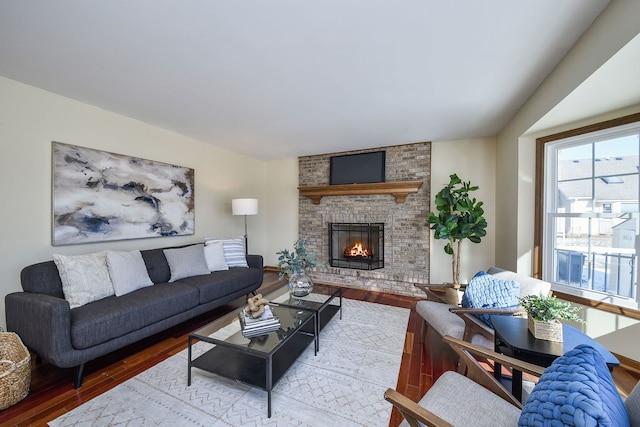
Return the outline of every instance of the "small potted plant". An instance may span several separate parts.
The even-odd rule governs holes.
[[[312,268],[316,266],[317,254],[313,252],[308,252],[306,248],[307,240],[301,238],[294,242],[294,247],[292,251],[285,249],[275,253],[279,255],[278,262],[278,268],[281,270],[279,274],[279,279],[282,280],[286,274],[287,277],[291,295],[295,297],[300,297],[308,295],[313,290],[313,282],[306,272],[306,268]]]
[[[570,302],[561,300],[553,296],[540,294],[541,295],[528,295],[519,299],[520,303],[528,315],[528,328],[535,338],[553,341],[562,342],[562,325],[558,320],[569,320],[583,323],[583,321],[578,315],[580,308],[572,305]]]

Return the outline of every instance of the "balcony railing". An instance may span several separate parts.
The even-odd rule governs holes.
[[[588,253],[566,249],[555,249],[556,268],[555,281],[559,283],[606,293],[618,296],[636,299],[636,273],[637,257],[633,254],[623,253],[595,252]]]

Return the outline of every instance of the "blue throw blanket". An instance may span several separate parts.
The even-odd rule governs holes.
[[[631,425],[622,400],[616,389],[606,363],[598,351],[587,345],[580,345],[556,360],[543,374],[526,402],[519,420],[519,426],[598,426],[625,427]]]

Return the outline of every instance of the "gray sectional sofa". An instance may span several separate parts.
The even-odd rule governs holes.
[[[261,286],[263,278],[263,258],[258,255],[246,255],[248,268],[237,267],[202,275],[193,276],[170,282],[171,271],[163,250],[167,248],[140,251],[150,279],[154,284],[120,296],[111,296],[71,309],[65,297],[59,271],[53,260],[28,266],[21,271],[22,292],[8,294],[5,299],[7,329],[17,333],[28,348],[38,356],[61,368],[77,367],[75,383],[76,388],[81,385],[85,363],[221,306],[255,291]]]

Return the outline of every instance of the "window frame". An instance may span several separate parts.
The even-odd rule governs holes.
[[[640,124],[640,112],[630,115],[542,137],[536,139],[536,152],[535,183],[534,195],[536,202],[534,225],[533,275],[537,278],[543,278],[543,245],[545,244],[544,227],[546,194],[545,193],[545,160],[546,144],[552,142],[604,131],[609,129],[631,124]],[[629,307],[623,304],[618,304],[613,296],[604,298],[602,293],[577,289],[551,282],[554,293],[565,299],[584,305],[601,309],[606,311],[624,315],[640,320],[640,309],[636,307]]]

